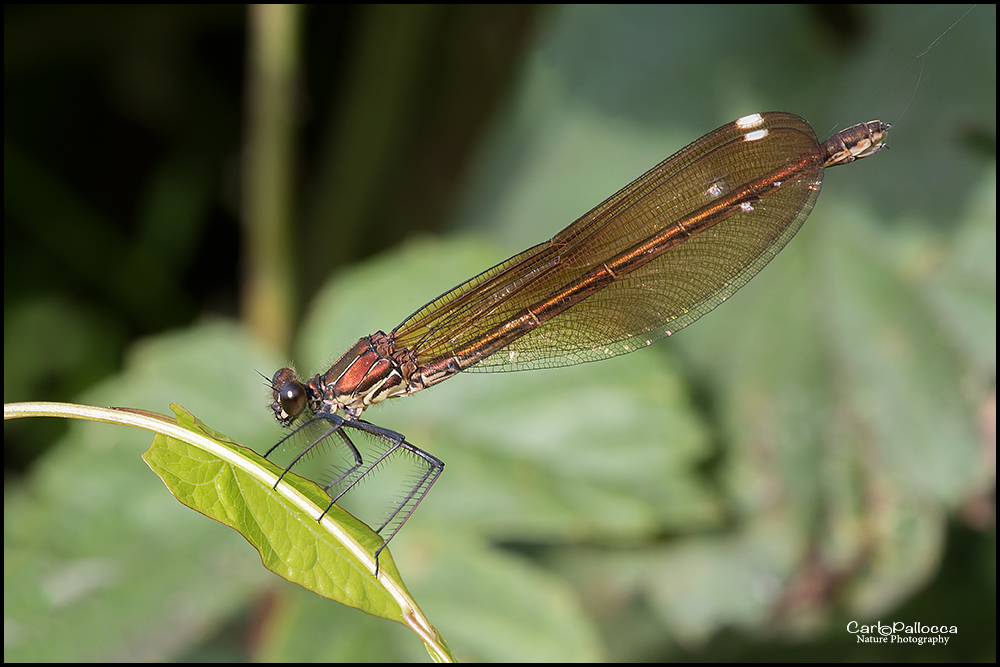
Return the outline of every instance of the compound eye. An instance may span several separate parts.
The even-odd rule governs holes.
[[[294,418],[298,416],[305,410],[307,402],[307,396],[305,388],[299,381],[291,381],[286,383],[280,388],[278,397],[281,406],[284,411],[290,418]]]

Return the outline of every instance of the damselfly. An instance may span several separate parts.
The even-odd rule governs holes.
[[[303,383],[289,367],[278,370],[272,380],[274,416],[285,426],[302,419],[301,426],[267,452],[267,456],[302,428],[315,434],[285,470],[286,474],[307,453],[323,443],[343,448],[348,462],[326,487],[333,500],[320,517],[379,464],[406,451],[421,470],[411,489],[395,503],[377,531],[383,538],[376,559],[441,475],[444,462],[406,441],[403,435],[360,419],[365,408],[386,399],[413,394],[465,371],[507,371],[555,367],[605,359],[644,347],[685,327],[726,300],[771,260],[799,229],[817,201],[825,169],[877,154],[890,126],[878,120],[849,127],[821,143],[807,121],[786,112],[750,114],[714,130],[663,161],[552,238],[489,269],[424,305],[389,333],[380,331],[360,339],[327,371]],[[355,444],[358,435],[376,444],[374,453]]]

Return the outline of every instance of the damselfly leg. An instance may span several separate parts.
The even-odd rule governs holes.
[[[285,467],[275,486],[307,457],[317,454],[324,459],[325,472],[317,476],[332,500],[316,518],[320,522],[335,504],[341,504],[349,492],[357,490],[360,482],[374,477],[369,474],[379,469],[381,485],[373,492],[374,497],[358,503],[362,512],[354,512],[384,539],[375,553],[376,563],[379,555],[409,518],[443,471],[444,464],[439,459],[406,441],[402,434],[358,419],[348,419],[335,414],[319,413],[296,427],[264,455],[269,458],[290,446],[300,450]],[[382,516],[365,516],[363,509],[373,507],[385,507],[385,496],[394,492],[399,493]]]

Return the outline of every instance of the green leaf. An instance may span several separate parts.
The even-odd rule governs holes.
[[[236,530],[258,550],[264,566],[278,575],[324,597],[407,626],[421,637],[433,659],[453,660],[448,647],[411,598],[387,549],[382,551],[377,569],[374,554],[383,540],[367,526],[337,506],[324,513],[330,499],[318,485],[289,473],[279,481],[282,470],[262,457],[202,423],[179,405],[171,404],[176,420],[145,410],[130,408],[110,408],[54,403],[5,404],[5,419],[32,416],[74,417],[153,430],[157,434],[143,458],[181,503]],[[91,566],[86,577],[116,577],[106,564],[96,575]],[[65,584],[52,594],[66,596]]]
[[[282,470],[252,451],[209,428],[180,406],[171,405],[179,425],[208,441],[197,444],[159,433],[143,457],[181,503],[238,531],[259,553],[265,568],[324,597],[375,615],[409,625],[429,643],[428,650],[446,655],[448,649],[409,596],[387,548],[381,553],[377,578],[374,554],[383,541],[374,531],[335,505],[317,521],[330,499],[316,483],[288,474],[278,483]]]
[[[382,540],[372,531],[335,505],[327,515],[339,535],[334,540],[330,530],[315,520],[329,501],[319,487],[292,474],[286,476],[288,489],[279,484],[277,490],[270,488],[281,471],[252,451],[207,428],[179,406],[172,405],[179,424],[214,441],[221,451],[214,452],[159,433],[143,457],[181,503],[240,532],[260,553],[263,564],[270,570],[323,596],[393,620],[401,620],[401,610],[374,584],[371,563],[365,561],[365,551],[372,552],[380,546]],[[382,568],[389,577],[399,578],[391,557],[383,559]]]

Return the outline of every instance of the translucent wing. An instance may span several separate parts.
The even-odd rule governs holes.
[[[394,330],[397,345],[413,350],[419,364],[455,357],[470,371],[507,371],[569,365],[628,353],[683,328],[720,304],[747,282],[790,240],[810,213],[818,195],[823,174],[823,156],[815,132],[805,120],[788,113],[774,112],[752,115],[720,127],[671,156],[548,241],[512,257],[428,303]]]

